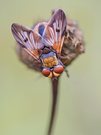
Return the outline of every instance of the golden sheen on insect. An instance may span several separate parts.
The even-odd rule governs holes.
[[[19,46],[17,49],[18,49],[18,53],[20,57],[20,58],[27,66],[36,70],[42,72],[43,75],[50,78],[55,78],[61,75],[61,74],[65,69],[66,66],[71,63],[71,61],[75,59],[80,53],[84,52],[84,45],[82,33],[79,28],[75,21],[73,21],[68,18],[66,18],[66,16],[63,10],[59,9],[58,10],[54,10],[52,13],[52,17],[47,21],[38,23],[32,28],[28,28],[18,24],[12,24],[11,28],[13,35]]]

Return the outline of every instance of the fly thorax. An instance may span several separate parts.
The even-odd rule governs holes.
[[[42,62],[44,67],[51,68],[57,65],[58,64],[58,60],[55,53],[54,52],[50,52],[48,53],[42,54],[41,57]]]

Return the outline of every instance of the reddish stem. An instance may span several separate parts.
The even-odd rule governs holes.
[[[46,135],[51,135],[52,130],[54,122],[54,120],[56,112],[56,108],[57,100],[58,92],[59,78],[55,78],[57,79],[51,79],[52,85],[52,107],[50,121],[49,125],[48,134]]]

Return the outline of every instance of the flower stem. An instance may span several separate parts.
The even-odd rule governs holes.
[[[59,78],[54,78],[56,79],[51,79],[52,87],[52,105],[51,114],[49,126],[47,135],[51,135],[52,130],[54,122],[54,120],[56,112],[56,108],[57,100],[58,92]]]

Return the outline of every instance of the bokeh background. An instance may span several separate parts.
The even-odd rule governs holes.
[[[15,42],[10,30],[11,24],[15,22],[30,27],[35,22],[39,20],[49,19],[51,14],[51,10],[57,8],[62,8],[69,17],[78,20],[79,23],[84,33],[86,45],[86,53],[80,56],[72,65],[68,67],[70,78],[68,79],[64,73],[62,76],[60,83],[60,88],[56,119],[53,132],[53,135],[101,135],[101,14],[100,16],[101,8],[101,0],[76,0],[78,1],[70,0],[25,0],[0,0],[0,135],[45,135],[47,128],[49,120],[51,105],[51,87],[50,80],[44,77],[40,76],[40,74],[28,69],[28,68],[19,61],[17,56],[15,52]]]

